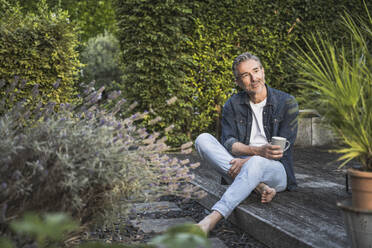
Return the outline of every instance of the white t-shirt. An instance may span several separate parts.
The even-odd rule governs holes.
[[[250,144],[248,145],[255,146],[261,146],[269,143],[268,142],[264,131],[263,124],[263,109],[266,104],[266,97],[264,100],[259,103],[255,104],[251,101],[250,100],[250,105],[253,111],[252,114],[252,125],[250,139]]]

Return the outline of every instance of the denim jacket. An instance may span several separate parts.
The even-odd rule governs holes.
[[[287,176],[287,189],[290,190],[294,189],[297,185],[296,180],[294,175],[292,153],[294,143],[296,138],[298,125],[298,105],[294,97],[281,91],[271,88],[266,84],[267,92],[267,101],[263,111],[263,123],[264,129],[268,142],[271,142],[271,138],[274,136],[278,136],[285,137],[290,143],[290,148],[284,152],[283,157],[279,160],[284,166]],[[249,95],[245,92],[239,92],[228,99],[223,108],[221,126],[222,124],[222,129],[221,142],[227,150],[231,153],[232,149],[232,145],[236,142],[240,142],[249,146],[252,123],[252,110],[249,103]]]

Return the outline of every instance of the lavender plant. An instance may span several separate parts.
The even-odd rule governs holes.
[[[173,194],[185,197],[201,197],[203,193],[187,183],[193,178],[189,168],[195,168],[199,164],[190,164],[188,160],[181,161],[170,154],[175,151],[165,144],[165,138],[156,133],[149,134],[144,128],[136,128],[136,121],[146,117],[148,113],[138,113],[122,120],[115,116],[123,106],[130,110],[124,99],[119,99],[119,92],[112,92],[105,103],[100,102],[103,89],[95,90],[90,83],[85,89],[79,105],[59,104],[52,102],[34,105],[25,101],[20,101],[10,109],[6,109],[0,98],[0,107],[5,113],[0,118],[0,211],[0,233],[6,231],[9,221],[18,217],[26,211],[44,212],[49,211],[66,211],[83,224],[91,223],[99,217],[107,221],[112,221],[120,214],[123,218],[131,202],[150,201],[162,195]],[[182,153],[190,152],[191,142],[179,148]],[[101,106],[104,104],[114,106],[109,110]],[[9,91],[8,98],[12,98],[16,92]],[[36,89],[33,97],[39,97]]]

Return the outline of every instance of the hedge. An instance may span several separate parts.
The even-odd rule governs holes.
[[[184,2],[175,0],[164,1],[136,0],[115,0],[115,7],[119,29],[118,33],[125,69],[123,81],[127,96],[138,101],[142,110],[155,110],[162,118],[160,125],[165,126],[175,122],[174,134],[169,134],[171,142],[176,143],[194,139],[201,131],[213,132],[218,135],[218,118],[221,107],[234,90],[235,86],[232,76],[231,67],[233,58],[242,52],[249,51],[261,57],[265,70],[267,83],[274,87],[296,95],[298,91],[298,74],[290,59],[291,48],[296,47],[296,43],[301,45],[302,38],[315,30],[328,34],[329,39],[347,44],[349,38],[345,34],[339,24],[340,15],[346,10],[355,15],[362,13],[363,2],[358,0],[354,1],[318,0],[311,1],[297,0],[280,1],[260,0],[227,0],[223,1],[209,0]],[[179,99],[176,105],[170,106],[165,105],[166,100],[175,96]],[[371,7],[371,3],[366,4]]]
[[[159,115],[163,118],[158,123],[158,127],[164,128],[175,122],[175,132],[182,133],[182,123],[176,123],[182,118],[185,108],[183,100],[176,105],[170,106],[166,104],[167,100],[175,96],[181,99],[187,98],[189,102],[188,96],[182,86],[182,81],[185,76],[185,70],[188,58],[184,57],[186,48],[187,30],[192,25],[191,14],[191,9],[183,0],[173,1],[128,0],[124,1],[116,1],[116,11],[119,31],[118,36],[121,47],[123,59],[125,65],[123,69],[123,82],[124,80],[123,91],[130,101],[136,100],[139,104],[137,109],[150,111],[155,115]],[[177,140],[185,140],[183,137]]]
[[[45,4],[38,5],[38,13],[22,14],[18,7],[8,8],[5,14],[1,15],[0,26],[0,79],[3,79],[6,84],[11,84],[16,77],[25,81],[22,87],[16,87],[12,90],[19,92],[17,101],[24,98],[28,101],[32,101],[32,91],[37,89],[45,102],[52,100],[57,103],[66,102],[72,102],[77,94],[75,84],[75,80],[82,64],[78,61],[78,53],[75,49],[78,45],[74,27],[69,23],[68,14],[64,11],[50,12]],[[7,100],[9,105],[13,105],[8,98]]]
[[[42,0],[47,4],[52,11],[60,9],[68,11],[70,21],[78,27],[79,40],[85,43],[89,38],[93,38],[99,34],[103,34],[105,30],[111,32],[115,32],[116,22],[114,12],[112,5],[112,0],[77,0]],[[25,13],[37,13],[39,1],[10,0],[6,0],[13,5],[17,4],[21,7],[21,11]]]

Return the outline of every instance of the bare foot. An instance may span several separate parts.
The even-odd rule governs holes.
[[[210,221],[205,218],[207,218],[206,216],[203,220],[196,224],[198,226],[202,229],[202,231],[208,235],[208,234],[212,228],[210,226]]]
[[[273,188],[268,187],[270,186],[265,185],[263,191],[261,195],[261,202],[263,203],[267,203],[271,202],[273,198],[274,198],[276,194],[276,190]]]
[[[222,219],[224,217],[217,211],[213,211],[212,213],[207,216],[197,224],[195,225],[199,226],[208,236],[208,234],[215,226],[218,222],[218,221]]]
[[[271,202],[273,198],[274,198],[276,194],[276,190],[263,183],[260,183],[256,188],[255,190],[259,192],[261,195],[261,202],[263,203],[267,203]]]

